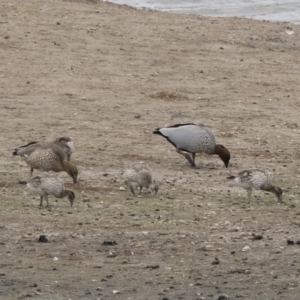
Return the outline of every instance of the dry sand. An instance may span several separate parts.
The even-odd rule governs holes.
[[[273,23],[234,18],[210,18],[194,15],[179,15],[142,10],[95,1],[24,0],[1,0],[0,5],[0,59],[1,114],[0,181],[1,188],[0,231],[0,299],[130,299],[134,300],[213,299],[300,299],[300,246],[295,243],[300,240],[299,177],[299,130],[300,27],[286,23]],[[38,209],[39,198],[30,194],[17,182],[28,177],[30,168],[20,158],[11,156],[13,148],[33,140],[50,140],[63,135],[73,137],[77,148],[72,160],[78,165],[80,183],[75,185],[67,174],[59,174],[76,194],[75,205],[71,209],[67,200],[50,199],[51,209]],[[177,154],[173,146],[161,137],[151,134],[156,127],[185,122],[202,122],[215,132],[218,142],[229,148],[233,157],[227,170],[217,156],[196,155],[197,169],[191,169],[184,157]],[[249,206],[245,192],[226,179],[228,171],[258,167],[273,172],[274,183],[284,190],[284,204],[279,204],[274,196],[263,192],[256,192]],[[145,194],[135,199],[123,185],[122,170],[142,161],[149,164],[161,186],[157,199]],[[50,243],[38,243],[39,235],[46,235]],[[296,244],[287,245],[288,238]],[[241,251],[247,245],[251,250]]]

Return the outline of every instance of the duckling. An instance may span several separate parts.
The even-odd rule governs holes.
[[[77,181],[78,171],[76,165],[66,159],[66,155],[62,148],[52,143],[30,143],[25,147],[21,147],[14,150],[13,155],[17,155],[22,157],[30,167],[30,175],[31,177],[34,169],[45,171],[50,171],[59,172],[64,171],[69,174],[72,178],[74,183],[78,182]]]
[[[47,207],[49,207],[48,196],[51,195],[55,196],[56,198],[60,198],[67,197],[72,207],[74,202],[75,196],[74,192],[70,190],[66,190],[64,184],[63,180],[52,174],[46,173],[45,172],[33,177],[28,181],[26,185],[29,191],[35,194],[40,195],[40,207],[44,206],[43,205],[43,199],[45,199],[47,203]]]
[[[152,176],[152,174],[151,169],[147,166],[143,164],[139,164],[130,169],[126,169],[124,173],[125,185],[126,183],[129,187],[133,195],[136,196],[134,188],[139,186],[139,195],[138,193],[139,196],[141,192],[143,187],[148,188],[152,195],[155,197],[158,191],[158,186]]]
[[[258,169],[248,169],[250,170],[245,170],[241,171],[236,174],[229,174],[231,175],[227,178],[230,179],[234,179],[235,184],[244,189],[247,190],[248,194],[248,201],[250,204],[251,198],[251,194],[253,190],[261,190],[273,193],[277,198],[279,202],[282,202],[282,189],[276,186],[273,186],[271,182],[271,178],[269,174],[266,172],[262,170]]]
[[[227,169],[230,159],[230,153],[228,149],[222,145],[216,144],[215,137],[212,131],[207,127],[201,124],[185,123],[187,124],[178,124],[171,126],[162,128],[158,128],[152,132],[154,134],[158,134],[162,136],[168,140],[175,147],[177,152],[185,157],[193,168],[196,166],[195,161],[195,153],[217,154],[221,159]],[[188,154],[188,153],[192,153],[192,157]]]
[[[60,137],[48,143],[42,142],[38,142],[34,141],[15,149],[14,152],[17,152],[23,149],[20,148],[26,148],[32,145],[40,145],[51,144],[55,144],[62,148],[65,153],[67,156],[67,160],[70,160],[71,156],[71,154],[75,152],[75,147],[73,139],[70,137]]]

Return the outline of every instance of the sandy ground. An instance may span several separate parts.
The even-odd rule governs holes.
[[[272,23],[233,18],[208,18],[195,15],[178,15],[135,9],[94,1],[1,0],[0,5],[0,85],[1,89],[0,182],[1,189],[0,232],[0,299],[126,299],[138,300],[209,299],[300,299],[300,246],[299,171],[299,130],[300,26],[283,23]],[[11,156],[13,148],[33,140],[48,141],[60,136],[72,136],[78,150],[71,158],[79,167],[79,183],[74,185],[66,173],[59,174],[77,195],[72,209],[67,200],[50,199],[51,209],[38,209],[39,199],[17,182],[28,178],[29,168],[20,158]],[[198,169],[191,169],[184,157],[178,155],[172,145],[161,137],[151,134],[155,128],[185,122],[202,122],[214,131],[218,141],[231,151],[232,159],[227,170],[217,156],[197,155]],[[226,180],[229,171],[258,167],[273,172],[273,182],[284,190],[284,204],[279,204],[274,196],[264,192],[256,192],[251,204],[247,204],[247,193]],[[122,170],[142,161],[151,167],[160,186],[158,198],[145,194],[135,199],[123,184]],[[46,235],[49,243],[38,243],[39,235]]]

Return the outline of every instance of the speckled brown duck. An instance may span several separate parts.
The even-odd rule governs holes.
[[[40,173],[40,174],[31,178],[27,183],[27,187],[30,192],[36,194],[40,195],[40,207],[44,206],[43,205],[43,199],[45,199],[49,208],[48,196],[52,195],[57,198],[62,198],[67,197],[72,207],[74,202],[75,196],[74,192],[70,190],[66,190],[63,180],[53,174],[45,173]]]
[[[53,143],[34,143],[28,144],[25,148],[24,146],[14,150],[12,155],[17,155],[22,157],[30,167],[30,175],[31,177],[34,169],[42,171],[50,171],[59,172],[64,171],[69,174],[72,178],[74,183],[78,182],[77,181],[78,171],[76,165],[70,161],[67,160],[67,156],[62,148]]]
[[[236,185],[248,191],[248,201],[250,204],[251,198],[251,194],[253,190],[261,190],[273,193],[277,198],[279,202],[282,202],[282,189],[276,186],[272,185],[270,175],[265,171],[258,169],[251,169],[247,170],[244,170],[239,172],[235,174],[230,174],[229,179],[233,179]]]
[[[139,188],[139,195],[141,192],[143,187],[147,188],[151,193],[152,195],[156,196],[156,195],[158,191],[158,186],[153,178],[151,170],[147,165],[142,164],[138,164],[129,169],[126,169],[124,173],[124,178],[125,182],[129,187],[133,195],[136,196],[135,192],[135,188]]]
[[[54,144],[62,148],[66,155],[68,160],[70,160],[72,153],[76,152],[75,151],[75,147],[73,139],[71,137],[67,137],[63,136],[64,137],[60,137],[50,142],[39,142],[33,141],[28,143],[28,144],[20,146],[20,147],[15,149],[15,151],[22,150],[21,148],[26,148],[32,145],[37,145]]]
[[[159,134],[168,140],[176,149],[177,153],[178,153],[186,157],[186,158],[193,168],[196,166],[195,161],[195,153],[204,153],[212,155],[217,154],[221,159],[226,167],[227,169],[230,159],[230,153],[228,149],[222,145],[216,143],[215,136],[211,130],[207,127],[201,124],[186,123],[188,124],[178,124],[171,126],[162,128],[158,128],[152,132],[155,134]],[[188,154],[188,153],[192,153],[192,157]]]

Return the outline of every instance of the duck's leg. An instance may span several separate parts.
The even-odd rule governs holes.
[[[30,176],[31,178],[34,170],[31,166],[30,168]]]
[[[49,209],[50,205],[49,207],[48,197],[49,196],[45,195],[45,199],[47,203],[47,206]]]
[[[140,186],[139,189],[139,194],[137,195],[140,195],[142,190],[143,186]]]
[[[192,159],[195,165],[195,153],[192,153]]]
[[[130,184],[130,189],[133,195],[136,196],[134,189],[135,188],[131,185]]]
[[[251,199],[251,195],[252,191],[251,189],[247,191],[248,195],[248,203],[250,203]]]
[[[42,207],[43,205],[43,196],[40,196],[40,205],[38,206]]]
[[[179,149],[177,147],[176,152],[178,153],[186,157],[186,158],[193,168],[194,167],[196,166],[194,161],[195,157],[195,155],[193,152],[193,160],[188,153],[183,152]]]

